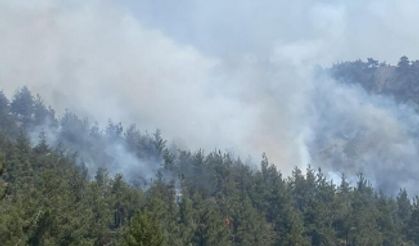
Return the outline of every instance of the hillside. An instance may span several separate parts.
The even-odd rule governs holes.
[[[34,97],[28,89],[22,87],[11,100],[0,93],[0,242],[4,245],[138,245],[142,241],[149,245],[419,245],[419,198],[411,199],[403,189],[397,197],[389,197],[375,190],[361,173],[356,183],[351,186],[343,175],[341,183],[335,184],[320,170],[306,169],[304,173],[296,167],[290,177],[285,177],[264,155],[259,169],[254,170],[230,154],[217,151],[207,153],[203,151],[193,152],[168,147],[158,130],[154,134],[142,133],[134,126],[126,128],[120,124],[111,123],[104,129],[68,111],[61,117],[56,117],[53,109],[45,106],[40,97]],[[375,81],[370,91],[386,93],[388,86],[378,87],[376,80],[365,79],[361,82]],[[374,77],[382,69],[398,70],[386,65],[374,67]]]
[[[392,65],[369,58],[366,61],[358,60],[351,62],[344,62],[336,64],[330,69],[331,75],[336,79],[345,83],[353,84],[357,84],[361,86],[370,93],[383,95],[392,97],[397,101],[403,103],[412,104],[418,107],[419,103],[418,93],[419,93],[419,60],[410,61],[408,57],[402,56],[397,65]]]

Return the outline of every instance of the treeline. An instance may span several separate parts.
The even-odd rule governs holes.
[[[334,65],[329,71],[333,77],[340,81],[348,83],[359,84],[367,91],[371,93],[380,94],[393,97],[398,102],[411,104],[413,106],[418,110],[419,100],[418,96],[419,92],[419,60],[410,61],[408,57],[402,56],[397,65],[391,65],[384,62],[380,62],[372,58],[368,58],[367,61],[358,60],[350,62],[343,62]]]
[[[121,124],[111,124],[104,130],[97,129],[68,111],[60,120],[51,108],[46,108],[39,97],[33,97],[27,88],[22,88],[10,101],[0,92],[0,245],[7,245],[419,245],[419,198],[411,198],[403,189],[397,197],[389,197],[375,190],[363,175],[359,175],[357,183],[350,185],[344,175],[340,184],[335,184],[324,175],[321,170],[295,168],[291,176],[283,177],[280,171],[263,156],[260,168],[255,170],[230,154],[217,151],[206,153],[202,151],[193,152],[169,148],[159,134],[141,134],[136,130],[124,130]],[[122,175],[109,173],[115,162],[112,152],[104,151],[89,155],[76,146],[81,144],[87,153],[101,146],[107,146],[114,141],[120,143],[129,155],[133,154],[139,160],[149,160],[136,167],[141,171],[133,173],[129,180]],[[142,181],[151,170],[154,176],[144,182],[135,182],[136,175]],[[80,128],[85,128],[88,134],[79,137]],[[97,132],[97,144],[92,139],[91,132]],[[85,160],[89,157],[93,165],[88,167]],[[118,165],[124,165],[126,160],[119,158]],[[32,140],[34,131],[38,134],[37,141]],[[74,121],[68,123],[69,114]],[[92,167],[97,167],[92,176]]]
[[[11,102],[4,95],[0,93],[0,106],[1,128],[4,135],[14,138],[22,131],[26,133],[32,145],[37,144],[41,137],[49,145],[66,154],[76,154],[76,162],[86,167],[90,173],[94,173],[99,167],[108,169],[112,174],[121,173],[131,182],[144,185],[154,176],[162,161],[161,156],[165,142],[160,135],[159,130],[153,133],[141,132],[133,124],[124,130],[122,124],[109,121],[107,125],[103,130],[96,122],[91,123],[87,118],[83,118],[67,110],[58,118],[52,108],[46,107],[39,96],[35,96],[25,87],[18,91]]]

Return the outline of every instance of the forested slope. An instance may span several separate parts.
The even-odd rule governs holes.
[[[418,95],[419,91],[419,60],[410,61],[408,57],[402,56],[397,65],[392,65],[369,58],[365,61],[359,60],[335,64],[330,70],[333,77],[338,80],[346,83],[357,84],[361,86],[368,92],[393,97],[396,101],[413,105],[418,109],[419,99]]]
[[[70,112],[57,119],[52,109],[45,106],[40,98],[32,96],[28,89],[22,88],[10,100],[0,93],[0,245],[419,245],[419,199],[410,197],[402,189],[397,197],[389,197],[375,190],[363,175],[359,175],[357,183],[350,185],[344,175],[340,184],[333,183],[319,170],[295,168],[290,178],[282,176],[280,171],[263,156],[260,169],[254,170],[230,154],[217,151],[207,153],[203,151],[192,152],[168,147],[158,131],[153,134],[142,133],[133,126],[126,128],[112,122],[104,129]]]

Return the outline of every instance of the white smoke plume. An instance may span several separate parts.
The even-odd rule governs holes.
[[[242,155],[258,156],[262,152],[266,152],[282,171],[287,172],[295,165],[304,166],[310,163],[333,172],[367,172],[378,186],[390,191],[399,186],[406,186],[415,192],[418,181],[413,177],[419,173],[414,161],[418,159],[415,124],[418,115],[407,106],[399,105],[386,98],[369,96],[359,88],[342,85],[323,76],[317,76],[316,65],[329,65],[334,62],[368,56],[393,62],[404,53],[418,58],[419,50],[415,48],[419,37],[413,26],[418,20],[419,3],[412,1],[316,1],[312,0],[284,1],[212,1],[199,4],[188,0],[171,3],[167,1],[55,1],[51,0],[31,1],[0,1],[0,88],[10,95],[20,86],[26,85],[61,112],[66,108],[104,123],[110,118],[128,123],[137,123],[141,129],[161,129],[166,137],[187,148],[226,149]]]

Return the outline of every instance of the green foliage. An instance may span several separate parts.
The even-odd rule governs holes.
[[[133,217],[129,224],[128,228],[124,235],[124,245],[131,246],[161,246],[163,242],[163,237],[160,231],[158,224],[154,221],[145,213],[140,213]]]
[[[0,118],[9,120],[9,124],[0,124],[0,245],[176,245],[335,245],[419,245],[419,199],[412,201],[405,190],[401,190],[397,197],[388,197],[375,191],[366,178],[360,173],[357,184],[351,186],[343,174],[340,185],[333,184],[320,170],[295,168],[290,177],[284,178],[278,169],[263,155],[260,169],[252,169],[230,155],[219,151],[206,153],[202,150],[195,152],[168,149],[159,131],[152,135],[142,135],[133,125],[125,132],[121,124],[109,123],[104,135],[96,125],[91,127],[86,120],[81,120],[74,114],[67,112],[61,120],[55,119],[51,109],[46,110],[39,98],[35,99],[23,88],[14,99],[13,107],[0,95]],[[132,175],[129,180],[106,169],[107,163],[115,164],[112,156],[104,154],[102,150],[107,141],[115,141],[119,144],[126,144],[129,151],[142,160],[160,164],[156,177],[151,182],[134,182],[144,177]],[[28,135],[28,129],[49,117],[50,124],[58,124],[61,130],[57,138],[63,145],[49,146],[47,130],[38,132],[39,142],[33,145]],[[96,174],[90,175],[83,163],[84,158],[104,165],[97,165]],[[72,154],[75,149],[82,151],[79,155]]]
[[[410,218],[409,219],[407,226],[407,237],[411,240],[417,245],[419,245],[419,197],[416,197],[412,214]]]
[[[405,56],[400,58],[397,66],[391,65],[385,63],[381,63],[369,57],[366,62],[359,60],[348,62],[339,63],[333,66],[330,70],[332,76],[338,80],[347,83],[356,83],[363,87],[367,92],[385,95],[393,97],[396,101],[404,103],[412,103],[419,104],[419,98],[416,96],[419,91],[419,60],[411,61]]]

